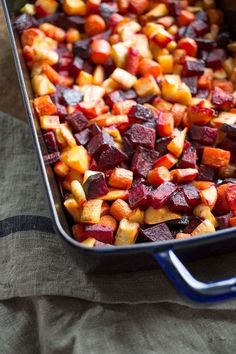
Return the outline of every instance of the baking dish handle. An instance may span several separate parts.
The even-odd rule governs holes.
[[[179,291],[189,299],[196,302],[206,303],[224,300],[234,297],[236,297],[236,277],[204,283],[194,278],[173,251],[174,250],[166,250],[168,251],[157,252],[153,255],[159,263],[162,268],[170,279],[174,284]]]

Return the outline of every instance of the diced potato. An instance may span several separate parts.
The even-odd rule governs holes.
[[[163,3],[161,3],[155,6],[155,7],[145,14],[145,16],[148,20],[152,20],[156,19],[160,17],[166,16],[168,14],[168,10],[167,6]]]
[[[148,40],[146,36],[147,35],[141,34],[136,34],[135,37],[134,43],[131,45],[139,51],[141,57],[149,59],[151,59],[153,58],[152,53],[150,49]]]
[[[135,82],[134,87],[134,88],[139,96],[142,97],[147,96],[153,94],[160,95],[161,92],[159,87],[154,78],[152,75],[150,75],[142,77]]]
[[[187,105],[190,105],[192,102],[192,96],[188,86],[184,83],[182,83],[180,77],[177,75],[166,75],[165,78],[162,83],[162,97],[168,101],[175,102]]]
[[[113,72],[111,76],[111,78],[117,82],[121,87],[125,89],[129,89],[134,86],[134,85],[137,80],[136,76],[135,76],[131,74],[127,71],[120,68],[116,68]]]
[[[122,42],[131,41],[134,39],[134,35],[135,33],[140,31],[141,29],[141,27],[139,23],[131,20],[118,27],[117,33],[119,34],[122,41]]]
[[[67,162],[68,166],[76,170],[81,173],[85,173],[86,169],[87,171],[89,167],[90,158],[91,159],[86,149],[82,146],[76,146],[72,148],[67,152]]]
[[[106,79],[102,84],[102,86],[105,90],[107,95],[108,94],[109,94],[114,91],[120,88],[120,87],[119,83],[112,79],[113,78],[110,78]]]
[[[167,146],[167,149],[177,157],[179,157],[182,153],[186,136],[187,132],[187,130],[189,129],[185,128],[177,134]]]
[[[131,42],[125,43],[127,42],[119,42],[119,43],[112,45],[112,47],[111,56],[115,63],[117,67],[123,68],[125,64],[126,58],[128,52],[128,48],[131,46]]]
[[[89,223],[94,224],[99,223],[101,215],[102,205],[102,200],[100,199],[95,200],[91,199],[92,200],[87,201],[82,209],[81,222],[85,223]]]
[[[134,244],[136,240],[138,233],[139,225],[138,223],[129,221],[125,219],[122,219],[120,222],[115,239],[115,245],[127,245]]]
[[[82,245],[90,248],[94,247],[96,240],[95,238],[89,237],[87,239],[81,242]]]
[[[206,220],[207,219],[211,221],[215,228],[216,227],[218,226],[217,220],[211,212],[211,211],[210,207],[203,204],[200,204],[194,208],[193,213],[196,217],[197,216]]]
[[[83,188],[81,184],[78,180],[73,180],[71,183],[71,191],[74,197],[79,205],[83,205],[86,200],[86,196]]]
[[[71,197],[72,198],[69,198],[64,201],[64,205],[69,214],[70,214],[75,222],[80,222],[81,214],[82,214],[82,210],[81,208],[75,199]]]
[[[56,51],[52,50],[45,49],[42,45],[38,46],[39,45],[34,45],[35,56],[35,60],[40,61],[41,61],[50,65],[54,65],[58,62],[59,58],[59,57]]]
[[[133,210],[129,215],[128,219],[129,221],[139,223],[140,225],[144,224],[144,211],[139,209],[138,207],[137,209]]]
[[[159,64],[161,65],[162,70],[163,74],[169,74],[173,72],[173,68],[174,60],[172,55],[168,54],[169,55],[163,55],[158,57]]]
[[[215,186],[211,186],[208,188],[203,190],[199,193],[202,200],[203,204],[207,205],[210,209],[213,209],[217,200],[217,191]]]
[[[215,232],[215,228],[211,221],[207,219],[205,220],[195,228],[191,234],[192,236],[196,236],[204,234],[211,233]]]
[[[86,85],[88,86],[84,86],[84,94],[83,101],[85,102],[89,102],[94,100],[98,100],[102,99],[105,93],[105,88],[101,87],[102,86],[92,85]]]
[[[55,93],[56,91],[56,87],[50,82],[45,74],[42,74],[38,75],[34,75],[32,79],[32,87],[36,95],[39,96],[49,95]]]
[[[160,209],[154,209],[153,207],[149,207],[145,212],[145,223],[148,224],[155,224],[165,222],[170,220],[179,219],[181,218],[181,215],[176,213],[169,210],[168,207],[158,208]]]
[[[39,117],[40,121],[40,125],[42,129],[47,130],[54,130],[60,127],[60,121],[59,116],[51,115],[44,115],[46,116],[41,116]]]

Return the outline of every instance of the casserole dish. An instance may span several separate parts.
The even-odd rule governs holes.
[[[24,60],[21,45],[17,34],[12,24],[11,19],[26,2],[26,1],[3,0],[3,6],[17,70],[26,110],[32,133],[35,147],[52,215],[54,225],[56,233],[62,237],[70,247],[79,266],[83,268],[86,272],[97,271],[101,272],[134,271],[154,268],[157,261],[179,290],[190,299],[199,302],[207,302],[227,299],[236,296],[236,277],[209,283],[203,283],[193,278],[182,262],[199,258],[210,254],[214,254],[230,251],[236,249],[236,228],[232,228],[228,229],[204,236],[178,241],[167,241],[155,243],[140,244],[136,244],[131,247],[123,246],[115,248],[110,248],[88,249],[78,244],[70,235],[70,229],[63,208],[62,200],[55,176],[50,166],[45,163],[43,158],[47,153],[47,151],[38,122],[38,119],[31,103],[33,97],[29,75]]]

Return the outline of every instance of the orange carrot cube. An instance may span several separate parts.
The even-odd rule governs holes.
[[[132,171],[121,168],[114,168],[109,178],[108,184],[112,187],[124,189],[128,189],[131,187],[133,180],[133,173]]]
[[[218,168],[226,166],[229,164],[230,160],[231,153],[228,151],[216,148],[208,147],[203,148],[202,163],[206,165],[211,167]]]

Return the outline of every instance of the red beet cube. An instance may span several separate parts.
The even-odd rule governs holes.
[[[154,112],[149,108],[147,108],[139,104],[132,106],[128,114],[128,117],[133,120],[136,121],[143,121],[153,120],[155,117]]]
[[[83,69],[84,62],[81,58],[76,56],[73,60],[73,62],[72,62],[70,71],[73,76],[76,77],[79,75],[80,71],[84,70]]]
[[[67,105],[74,106],[78,104],[82,99],[83,95],[79,90],[71,89],[65,89],[62,94],[64,101],[65,104]]]
[[[230,185],[229,185],[226,191],[226,197],[230,210],[236,210],[236,184],[232,184]]]
[[[197,76],[201,76],[204,72],[205,68],[205,64],[203,60],[199,59],[194,59],[196,60],[186,60],[183,65],[183,76],[188,77]]]
[[[153,150],[149,150],[143,147],[139,146],[138,147],[133,156],[131,164],[131,169],[134,173],[136,176],[143,177],[145,178],[155,162],[159,156],[159,153]]]
[[[95,225],[91,225],[85,226],[84,230],[87,235],[89,235],[86,237],[92,237],[99,241],[105,243],[112,244],[114,243],[113,232],[111,228],[111,227],[103,225],[97,224],[93,224]]]
[[[171,137],[165,137],[158,139],[156,142],[155,149],[159,154],[161,156],[166,154],[170,152],[169,151],[167,148],[168,143],[169,144],[172,139]]]
[[[199,173],[197,177],[196,176],[196,180],[203,181],[213,181],[215,179],[216,175],[216,171],[215,169],[205,165],[201,164],[199,167]]]
[[[154,208],[160,208],[164,206],[168,203],[171,196],[177,189],[177,186],[174,184],[170,182],[163,182],[163,183],[150,193],[149,198],[150,205]]]
[[[31,27],[35,27],[37,26],[37,22],[36,18],[25,13],[23,13],[14,20],[14,26],[19,33],[20,31],[20,33],[26,30]]]
[[[228,213],[228,214],[216,217],[218,224],[219,229],[224,229],[229,227],[230,226],[229,223],[230,218],[233,217],[233,213],[232,212]]]
[[[226,54],[224,49],[215,49],[210,52],[206,63],[207,67],[211,68],[214,70],[216,70],[222,68],[223,65],[226,58]]]
[[[181,159],[178,164],[178,167],[181,168],[196,168],[197,154],[196,149],[192,146],[190,146],[184,151]]]
[[[84,129],[87,125],[88,121],[87,119],[82,112],[77,111],[69,115],[65,118],[66,121],[69,125],[74,133],[77,133]]]
[[[102,152],[99,158],[99,168],[103,169],[104,170],[112,169],[118,165],[122,162],[128,160],[128,156],[123,152],[117,148],[113,146],[109,146],[106,150]]]
[[[152,242],[164,241],[169,240],[173,240],[173,236],[168,227],[166,224],[167,223],[161,223],[154,226],[146,228],[147,229],[141,228],[140,233],[142,237],[144,237],[145,240]]]
[[[183,190],[181,190],[171,195],[169,200],[168,205],[173,211],[180,212],[188,212],[192,209],[185,198],[185,196]]]
[[[235,153],[236,149],[236,143],[235,139],[231,138],[227,136],[226,136],[222,143],[219,145],[219,149],[220,148],[224,150],[231,151],[233,153]]]
[[[192,233],[192,231],[203,221],[198,217],[193,217],[191,221],[189,223],[184,229],[183,232],[186,233]]]
[[[191,136],[191,138],[194,140],[199,142],[204,145],[208,145],[211,146],[215,144],[217,136],[217,129],[206,126],[201,126],[192,124],[190,132]]]
[[[207,99],[210,93],[210,91],[206,89],[198,89],[196,96],[196,97],[204,99]]]
[[[80,145],[86,145],[89,141],[91,137],[91,133],[89,129],[87,128],[78,133],[74,135],[76,142]]]
[[[184,196],[187,202],[191,207],[195,207],[196,205],[200,204],[201,200],[199,193],[196,187],[195,187],[191,184],[185,184],[187,185],[182,185],[183,191]]]
[[[129,190],[128,197],[129,204],[131,209],[137,209],[135,208],[146,209],[148,206],[148,201],[149,189],[146,185],[142,184],[138,184],[134,186]]]
[[[189,77],[185,77],[183,78],[183,82],[188,86],[192,95],[196,95],[198,91],[198,76],[191,76]]]
[[[199,37],[201,38],[196,38],[195,40],[198,46],[199,51],[200,50],[209,51],[213,50],[216,46],[216,42],[214,40],[203,38]]]
[[[193,22],[192,21],[191,25],[197,35],[198,36],[202,36],[207,33],[208,33],[209,29],[209,27],[207,23],[207,22],[201,20],[197,20]]]
[[[126,156],[131,157],[134,153],[135,152],[135,148],[128,138],[125,135],[123,138],[124,152],[128,155]]]
[[[229,136],[235,138],[236,136],[236,125],[222,124],[224,125],[220,127],[220,130],[227,134]]]
[[[43,133],[44,140],[47,146],[49,154],[50,153],[58,152],[58,148],[56,140],[54,133],[55,132],[50,131],[48,132],[44,134]]]
[[[128,137],[130,142],[135,146],[140,146],[138,145],[151,149],[153,149],[155,144],[156,133],[154,129],[146,126],[141,125],[136,123],[132,125],[130,129],[126,132],[126,136]]]
[[[104,151],[109,148],[109,147],[114,145],[114,141],[112,137],[106,132],[104,131],[100,131],[91,139],[88,145],[88,153],[89,151],[90,155],[95,156],[95,157],[99,155]]]
[[[87,199],[94,199],[104,195],[108,193],[109,191],[105,178],[104,174],[102,173],[97,173],[88,177],[86,181],[83,185],[83,187],[85,191]]]
[[[225,91],[218,87],[215,87],[213,91],[211,101],[214,106],[219,109],[224,110],[228,110],[234,106],[234,98],[232,94]]]
[[[129,90],[120,90],[120,92],[122,96],[123,100],[135,100],[137,98],[137,94],[135,90],[131,89],[127,89]]]

